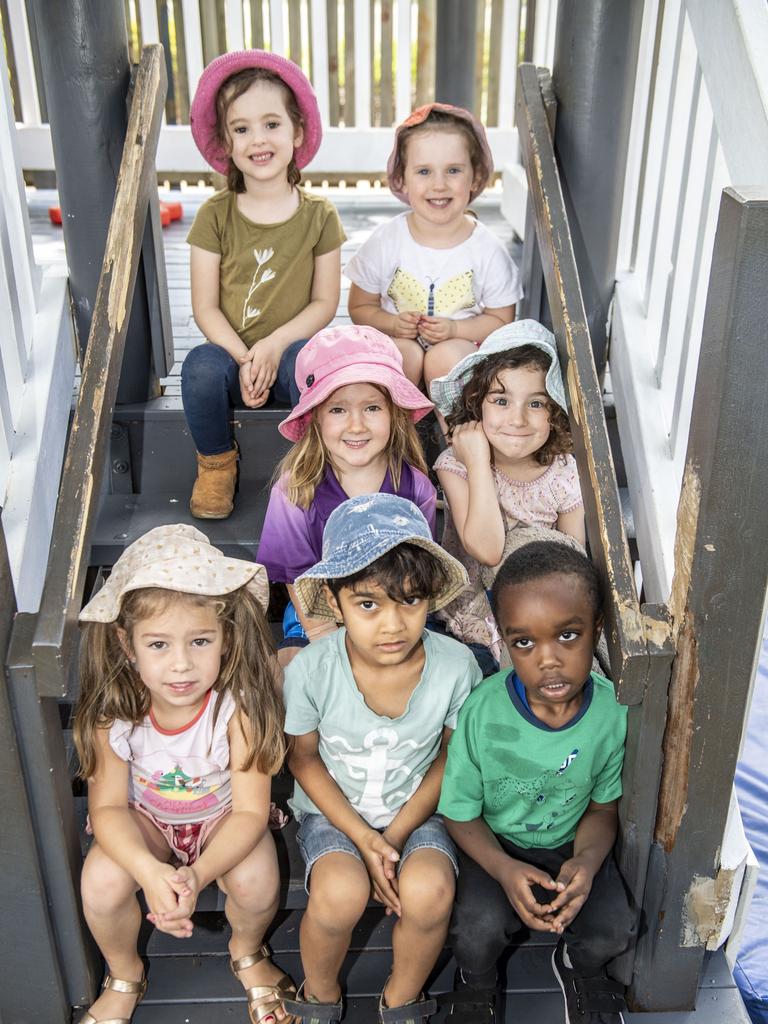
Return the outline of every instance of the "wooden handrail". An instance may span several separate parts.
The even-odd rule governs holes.
[[[63,468],[44,587],[32,647],[39,695],[50,697],[65,695],[89,555],[90,532],[98,509],[105,466],[105,453],[117,390],[150,197],[155,185],[155,158],[167,86],[163,47],[157,44],[145,46],[136,79],[110,223],[83,368],[80,389]]]
[[[521,64],[518,71],[517,126],[534,215],[538,245],[560,358],[569,397],[569,411],[576,458],[583,487],[587,531],[592,556],[602,576],[606,594],[606,635],[617,697],[624,704],[637,704],[642,700],[648,672],[648,656],[644,620],[637,597],[598,380],[566,212],[539,70],[532,64]]]

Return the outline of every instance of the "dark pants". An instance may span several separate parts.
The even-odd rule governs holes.
[[[508,900],[502,887],[471,858],[459,849],[459,872],[455,904],[450,929],[450,940],[458,966],[478,985],[493,987],[497,960],[523,925]],[[593,975],[625,950],[635,934],[635,916],[631,910],[624,885],[611,851],[594,879],[591,891],[584,905],[564,933],[570,959],[575,969],[584,976]],[[553,849],[521,849],[498,835],[502,848],[513,858],[536,866],[556,880],[562,863],[573,855],[573,843]],[[538,903],[549,903],[557,894],[534,885],[533,892]]]
[[[187,420],[197,451],[204,455],[216,455],[231,450],[234,445],[229,411],[234,407],[243,407],[239,379],[239,364],[220,346],[207,342],[192,349],[184,360],[181,373],[182,401]],[[298,402],[300,393],[295,380],[295,360],[307,340],[299,340],[288,346],[281,358],[276,381],[272,388],[268,406],[273,401],[293,406]]]

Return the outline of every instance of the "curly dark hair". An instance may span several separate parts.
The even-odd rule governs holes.
[[[548,576],[561,575],[577,577],[583,585],[596,620],[603,615],[604,595],[601,580],[594,565],[584,553],[571,546],[554,540],[536,541],[525,544],[509,555],[497,573],[490,596],[490,601],[495,617],[498,609],[500,594],[505,588],[541,579]]]
[[[465,422],[482,421],[482,405],[490,390],[499,383],[499,374],[508,369],[535,368],[548,372],[551,362],[550,357],[542,350],[530,344],[515,349],[494,353],[476,365],[471,376],[465,385],[454,409],[446,418],[449,440],[455,427]],[[568,414],[554,400],[548,399],[548,408],[550,416],[550,433],[546,442],[532,457],[542,466],[549,466],[556,457],[570,453],[573,448]]]
[[[230,105],[250,88],[255,82],[263,82],[278,87],[282,92],[286,110],[296,133],[303,128],[303,119],[294,93],[278,74],[263,68],[246,68],[232,75],[223,82],[217,93],[216,102],[217,121],[216,126],[216,140],[226,150],[230,151],[231,143],[226,128],[226,118]],[[230,155],[228,161],[227,186],[229,190],[238,193],[245,193],[245,183],[243,173],[236,167]],[[301,184],[301,173],[292,157],[287,172],[288,181],[292,187]]]
[[[401,543],[364,568],[349,576],[329,579],[325,582],[336,600],[342,589],[356,590],[359,584],[370,581],[380,586],[391,600],[402,602],[412,598],[431,600],[436,597],[449,581],[446,569],[437,557],[426,549],[412,543]]]

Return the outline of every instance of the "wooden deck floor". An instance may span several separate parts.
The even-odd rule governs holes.
[[[191,188],[181,191],[161,192],[160,198],[182,203],[184,214],[181,221],[173,222],[163,230],[175,359],[171,375],[163,381],[166,395],[179,395],[179,372],[186,352],[202,342],[203,338],[192,316],[189,270],[189,248],[185,240],[198,207],[211,193],[210,189]],[[405,207],[386,192],[331,189],[326,193],[338,208],[347,237],[342,249],[342,271],[352,256],[377,225],[403,211]],[[28,190],[28,206],[35,256],[41,266],[66,263],[62,228],[52,225],[47,210],[58,203],[56,192],[47,190]],[[492,194],[477,201],[474,206],[479,218],[507,247],[519,265],[520,257],[520,243],[514,241],[511,227],[500,211],[500,196]],[[347,309],[349,281],[342,275],[342,288],[336,322],[348,322]]]

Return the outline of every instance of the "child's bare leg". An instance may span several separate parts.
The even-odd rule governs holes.
[[[314,864],[311,874],[309,902],[301,923],[300,938],[301,954],[305,975],[304,994],[325,1003],[337,1002],[340,994],[338,976],[350,943],[352,930],[366,907],[370,893],[370,879],[362,863],[349,854],[338,852],[324,855]]]
[[[414,385],[419,386],[422,380],[425,356],[424,351],[419,343],[413,339],[405,338],[395,338],[393,339],[403,358],[403,373]]]
[[[263,943],[264,935],[278,908],[279,894],[279,876],[276,852],[271,833],[267,831],[255,849],[240,863],[218,880],[218,885],[226,895],[225,913],[232,929],[229,947],[232,961],[256,953]],[[264,961],[238,972],[238,978],[246,989],[255,986],[276,984],[284,972],[269,961]],[[280,1021],[287,1015],[279,1009],[275,1014]]]
[[[477,346],[472,342],[465,339],[455,338],[443,341],[430,347],[424,356],[423,372],[426,392],[429,396],[429,390],[432,380],[445,375],[462,359],[467,355],[478,350]],[[443,434],[447,433],[447,427],[443,416],[436,411],[436,415]]]
[[[449,858],[437,850],[427,848],[414,851],[403,866],[399,879],[399,894],[403,913],[393,929],[393,970],[384,992],[385,1004],[390,1007],[399,1006],[418,998],[429,975],[445,943],[453,902],[455,887],[455,873]]]
[[[114,861],[94,841],[84,863],[81,879],[81,893],[85,917],[92,934],[107,964],[108,972],[112,977],[127,981],[141,981],[145,969],[137,951],[137,939],[142,920],[142,913],[136,896],[139,886],[135,879]],[[93,1004],[90,1011],[97,1020],[130,1017],[137,1002],[137,995],[105,989]],[[150,850],[159,860],[166,861],[171,854],[159,831],[137,813],[137,818]]]

